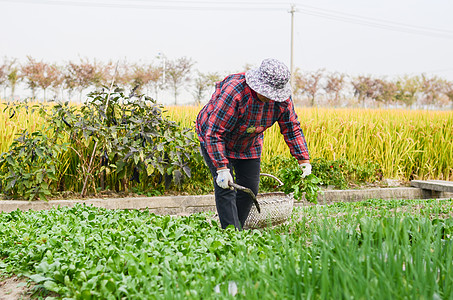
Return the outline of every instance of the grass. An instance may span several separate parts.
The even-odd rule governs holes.
[[[144,211],[128,210],[109,210],[79,205],[72,208],[57,208],[47,211],[0,213],[0,270],[4,275],[14,273],[30,279],[36,283],[35,290],[44,294],[50,290],[67,299],[224,299],[233,298],[228,291],[228,285],[237,287],[236,299],[450,299],[453,295],[453,264],[451,258],[453,254],[453,200],[402,200],[386,201],[375,199],[369,201],[297,208],[288,224],[270,229],[249,231],[221,230],[211,214],[197,214],[185,217],[157,216]]]

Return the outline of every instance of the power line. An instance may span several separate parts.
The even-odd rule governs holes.
[[[253,10],[254,12],[261,11],[286,11],[290,2],[262,1],[257,2],[249,1],[199,1],[190,0],[186,1],[182,0],[145,0],[105,2],[97,1],[91,1],[71,0],[67,1],[51,0],[0,0],[0,2],[39,4],[66,6],[80,6],[106,8],[155,9],[170,10],[215,11],[238,11]],[[444,29],[433,28],[407,24],[375,18],[361,16],[302,4],[298,4],[303,8],[299,13],[332,20],[392,31],[449,39],[453,39],[453,31]]]
[[[135,0],[136,2],[155,3],[174,3],[195,4],[228,4],[226,5],[232,4],[236,4],[257,5],[282,5],[287,6],[291,3],[287,2],[271,1],[260,1],[256,2],[252,1],[202,1],[195,1],[189,0],[191,1],[179,0]]]
[[[0,0],[0,2],[25,3],[30,4],[39,4],[63,6],[95,7],[104,8],[114,8],[137,9],[151,9],[174,10],[213,10],[222,11],[226,10],[233,11],[243,10],[264,11],[282,11],[286,10],[286,7],[281,6],[281,3],[268,3],[268,5],[280,5],[274,7],[252,6],[250,5],[261,5],[258,3],[244,2],[246,3],[235,2],[235,4],[242,6],[226,6],[232,4],[226,2],[222,3],[218,3],[223,5],[218,7],[216,2],[186,1],[182,1],[164,2],[164,5],[156,5],[150,4],[125,2],[109,3],[94,1],[87,2],[83,1],[69,1],[47,0]],[[197,4],[208,4],[208,6],[202,6],[180,5],[178,3]],[[167,5],[170,3],[178,4],[178,5]],[[249,5],[242,5],[247,3]]]
[[[447,37],[453,36],[453,30],[442,29],[409,24],[370,17],[365,17],[353,14],[322,8],[301,4],[297,4],[305,9],[302,12],[306,9],[314,15],[318,13],[320,17],[325,17],[329,16],[333,19],[338,18],[339,21],[352,22],[363,25],[374,26],[384,29],[397,29],[401,31],[408,30],[403,32],[416,33],[411,30],[417,30],[431,32],[438,34],[442,33],[447,34]],[[253,2],[214,1],[216,2],[196,1],[172,0],[165,0],[165,3],[192,3],[205,4],[209,3],[222,4],[233,4],[231,3],[249,5],[253,4],[266,5],[276,5],[280,4],[290,5],[288,4],[294,5],[293,3],[287,2],[266,2],[260,1],[259,3]],[[163,2],[163,0],[138,0],[145,2]],[[388,28],[378,27],[380,26],[384,26]]]
[[[304,9],[306,10],[301,10],[302,14],[310,15],[324,18],[348,23],[352,23],[385,30],[402,32],[428,36],[431,37],[439,37],[449,39],[453,39],[453,32],[450,33],[445,31],[436,31],[433,29],[416,29],[408,27],[394,25],[363,20],[364,19],[357,19],[350,17],[340,16],[332,14],[319,12],[315,11],[311,11]]]
[[[299,5],[308,10],[321,13],[325,13],[333,15],[337,15],[340,17],[347,17],[368,22],[373,21],[378,23],[382,23],[387,25],[391,25],[405,27],[422,30],[426,30],[444,32],[444,33],[453,34],[453,30],[449,30],[422,26],[409,24],[387,20],[380,19],[371,17],[365,17],[354,14],[346,13],[328,9],[320,8],[312,6],[304,5]]]

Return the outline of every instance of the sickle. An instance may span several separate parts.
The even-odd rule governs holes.
[[[230,186],[237,189],[238,190],[240,190],[249,194],[253,201],[255,205],[258,212],[260,213],[260,207],[255,195],[250,189],[242,186],[235,183],[229,182],[229,186]]]

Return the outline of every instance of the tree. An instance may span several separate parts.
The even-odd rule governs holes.
[[[438,100],[439,100],[442,93],[443,87],[443,83],[441,79],[436,76],[435,76],[431,78],[426,77],[423,73],[422,77],[421,86],[421,100],[423,104],[428,105],[435,105]]]
[[[354,96],[358,98],[359,102],[361,102],[364,107],[366,99],[370,98],[373,96],[373,92],[374,80],[369,76],[359,75],[361,76],[354,77],[351,81],[354,91]]]
[[[54,65],[50,65],[46,63],[41,62],[38,66],[40,67],[38,71],[39,71],[37,79],[37,83],[39,87],[43,90],[44,101],[46,101],[46,94],[47,88],[48,88],[58,79],[59,75],[59,70],[57,66],[53,64]]]
[[[451,102],[452,110],[453,108],[453,82],[445,81],[444,80],[444,85],[443,91],[442,91],[449,100]]]
[[[299,101],[303,94],[306,83],[306,78],[305,80],[304,73],[303,75],[298,67],[294,72],[293,79],[294,77],[294,82],[292,86],[292,95],[294,103],[299,102]]]
[[[309,103],[311,107],[315,105],[316,96],[318,95],[322,88],[320,84],[321,78],[322,80],[324,70],[321,69],[307,74],[302,74],[297,69],[294,75],[294,79],[295,89],[296,93],[301,94],[306,94],[309,98]]]
[[[91,75],[93,68],[88,61],[82,61],[78,64],[70,61],[67,67],[66,80],[66,85],[78,89],[79,93],[79,100],[81,100],[82,95],[82,91],[90,85],[90,81]]]
[[[134,65],[133,68],[131,75],[131,81],[132,85],[136,90],[137,92],[141,92],[146,83],[147,83],[148,79],[146,75],[145,67],[141,65]]]
[[[30,56],[27,56],[27,60],[26,64],[22,66],[21,70],[23,75],[29,88],[31,89],[32,93],[32,99],[36,99],[36,90],[38,87],[38,78],[41,66],[40,65],[41,63],[36,61],[35,59]]]
[[[63,87],[67,92],[69,102],[72,98],[72,94],[73,92],[77,87],[77,81],[76,74],[72,71],[72,67],[70,65],[70,61],[64,68],[62,73],[63,75],[63,81],[62,83]]]
[[[17,84],[21,79],[21,76],[19,72],[19,66],[17,65],[17,61],[14,57],[10,59],[6,57],[5,56],[3,65],[4,67],[4,75],[6,79],[4,83],[4,89],[5,99],[6,97],[6,87],[10,87],[11,89],[11,100],[14,100],[15,89]]]
[[[53,64],[49,65],[49,64],[42,63],[44,64],[41,64],[42,68],[38,78],[38,86],[42,88],[44,97],[44,101],[46,101],[46,90],[56,81],[57,81],[60,75],[60,71],[57,65]]]
[[[376,79],[373,81],[372,90],[373,93],[372,98],[376,101],[384,104],[388,104],[395,101],[395,96],[397,92],[397,88],[396,84],[390,81],[388,81],[384,79]]]
[[[112,81],[116,84],[120,85],[121,86],[129,86],[129,88],[133,88],[135,87],[133,81],[133,72],[131,66],[125,61],[119,61],[115,64],[114,68],[113,75],[108,79],[106,83],[111,86]],[[112,75],[111,72],[110,75]]]
[[[402,78],[396,80],[396,92],[395,97],[396,101],[403,103],[406,107],[410,107],[416,102],[417,98],[417,93],[421,90],[420,79],[418,76],[410,77],[406,76]]]
[[[159,91],[163,89],[165,84],[163,76],[164,72],[164,71],[163,67],[154,67],[150,64],[146,70],[147,78],[149,79],[147,84],[146,85],[149,94],[153,89],[154,91],[155,97],[157,100]]]
[[[322,88],[320,84],[321,78],[322,80],[324,70],[321,69],[313,72],[307,73],[303,73],[297,68],[293,75],[294,81],[293,87],[292,85],[293,91],[293,97],[297,98],[302,96],[307,95],[309,99],[309,105],[314,107],[315,103],[316,97],[318,95]]]
[[[6,98],[6,89],[8,77],[7,74],[7,66],[5,62],[3,62],[0,66],[0,87],[3,86],[4,88],[4,98]]]
[[[80,63],[69,62],[66,71],[66,85],[71,84],[69,85],[79,89],[79,100],[81,100],[83,90],[91,86],[100,87],[105,83],[105,74],[104,69],[101,64],[96,62],[90,63],[88,59],[80,59]]]
[[[64,78],[65,75],[61,66],[55,66],[56,68],[56,72],[53,80],[51,84],[51,88],[54,92],[55,94],[55,98],[59,98],[59,94],[61,94],[61,98],[63,98]]]
[[[147,93],[150,94],[150,90],[154,90],[156,99],[158,95],[158,91],[162,86],[161,77],[162,79],[163,69],[160,67],[155,67],[151,64],[145,65],[139,65],[137,64],[133,66],[132,77],[132,82],[134,87],[138,86],[137,92],[145,88],[147,89]]]
[[[10,70],[9,74],[8,72],[8,79],[9,85],[11,89],[11,100],[14,100],[15,94],[15,90],[17,83],[21,80],[21,76],[17,67],[12,67]]]
[[[194,83],[194,88],[193,95],[197,104],[199,105],[204,97],[206,92],[214,86],[215,82],[220,81],[221,77],[218,73],[214,72],[210,73],[203,73],[199,71],[198,70]]]
[[[175,60],[171,60],[167,62],[165,70],[167,75],[167,79],[171,88],[172,88],[174,95],[175,102],[174,103],[176,106],[177,102],[177,97],[179,90],[185,83],[190,82],[190,76],[191,70],[194,64],[194,63],[191,59],[184,57]]]
[[[333,95],[333,99],[332,100],[335,106],[336,105],[337,105],[339,101],[339,96],[345,84],[345,80],[346,74],[334,73],[333,74],[329,74],[327,77],[327,82],[324,88],[327,94],[331,94]]]
[[[118,69],[120,68],[119,63],[121,62],[114,63],[110,61],[105,64],[101,68],[100,72],[102,72],[102,84],[109,86],[111,85],[113,79],[115,78],[115,82],[119,83],[118,82],[117,80],[119,75],[119,71]],[[123,82],[123,79],[119,80]]]
[[[35,98],[35,90],[38,86],[43,90],[44,100],[46,102],[46,92],[49,87],[57,80],[60,75],[60,71],[55,64],[49,64],[42,61],[38,62],[29,56],[27,57],[28,61],[27,64],[23,66],[22,71],[25,77],[28,82],[29,87],[32,88],[33,98]]]

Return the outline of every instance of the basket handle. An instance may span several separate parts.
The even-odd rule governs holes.
[[[279,188],[283,186],[284,184],[280,179],[273,175],[266,173],[260,173],[260,176],[263,176],[272,178],[276,180],[277,182],[278,180],[279,185],[275,188]]]
[[[247,193],[248,194],[249,194],[253,201],[255,205],[257,210],[259,213],[261,212],[259,203],[258,202],[255,195],[251,189],[247,188],[233,182],[229,182],[229,186],[230,186],[237,189]]]

